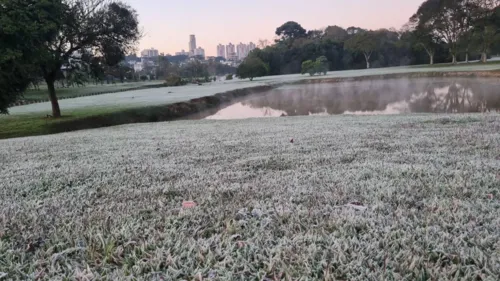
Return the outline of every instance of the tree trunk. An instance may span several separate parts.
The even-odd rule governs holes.
[[[457,64],[457,59],[455,54],[453,54],[452,56],[453,60],[452,58],[452,64]]]
[[[434,63],[434,55],[432,55],[434,54],[430,55],[430,65],[433,65]]]
[[[466,59],[465,57],[466,63],[469,63],[469,54],[467,49],[466,54]]]
[[[59,105],[55,89],[55,81],[56,80],[51,77],[47,77],[45,78],[48,88],[50,101],[52,106],[52,117],[57,118],[61,117],[61,114]]]
[[[369,55],[365,53],[364,54],[365,58],[367,67],[367,69],[370,69],[370,61],[369,61],[371,56],[371,52]]]
[[[486,63],[487,61],[487,56],[486,52],[482,52],[481,55],[481,61],[482,63]]]

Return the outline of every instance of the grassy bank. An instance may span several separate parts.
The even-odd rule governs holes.
[[[145,89],[162,85],[164,81],[150,81],[146,82],[133,82],[109,84],[95,85],[90,84],[83,87],[56,88],[57,96],[61,99],[74,98],[95,95],[120,92],[130,90]],[[27,103],[49,101],[48,94],[48,89],[44,84],[38,89],[28,89],[22,98],[22,102]]]
[[[7,279],[72,280],[405,280],[499,280],[500,173],[500,115],[469,115],[349,117],[345,116],[256,119],[233,121],[190,121],[129,125],[20,140],[0,140],[0,195],[0,271]],[[184,200],[196,200],[197,206],[191,209],[181,208]]]

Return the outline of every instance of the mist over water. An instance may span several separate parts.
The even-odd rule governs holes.
[[[284,86],[267,92],[249,96],[245,99],[221,109],[206,119],[236,119],[258,117],[299,116],[301,115],[327,115],[350,114],[363,115],[386,114],[425,113],[460,113],[477,112],[500,111],[500,80],[488,78],[403,78],[399,79],[371,80],[349,82],[308,84]]]

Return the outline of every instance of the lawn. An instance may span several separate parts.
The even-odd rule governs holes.
[[[92,94],[117,92],[127,90],[157,85],[161,85],[162,81],[149,81],[145,82],[137,82],[108,84],[96,85],[92,84],[88,84],[84,87],[56,88],[57,96],[61,99],[72,98],[91,95]],[[48,91],[46,85],[42,85],[39,90],[34,89],[30,89],[24,94],[23,99],[30,101],[48,101]]]
[[[297,117],[224,121],[186,121],[121,126],[31,138],[0,140],[0,276],[7,280],[361,280],[500,280],[500,114],[475,114],[468,115],[355,116]],[[183,201],[195,201],[197,205],[191,208],[182,208]]]

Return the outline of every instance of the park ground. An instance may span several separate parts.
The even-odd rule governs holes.
[[[457,114],[453,115],[354,116],[320,116],[220,121],[204,120],[136,124],[19,139],[0,140],[0,195],[0,275],[9,280],[404,280],[500,280],[500,114]]]
[[[270,87],[290,83],[300,83],[312,79],[353,79],[363,77],[371,77],[392,75],[425,76],[442,75],[448,73],[476,73],[480,75],[495,73],[497,75],[500,70],[500,64],[497,60],[487,64],[475,63],[454,65],[446,64],[430,66],[415,66],[330,72],[325,76],[284,75],[259,78],[252,82],[245,80],[220,81],[199,86],[193,85],[178,87],[166,87],[137,90],[60,100],[60,105],[64,116],[59,119],[53,119],[49,117],[51,113],[49,102],[12,107],[8,116],[0,116],[0,139],[56,133],[84,128],[100,127],[130,123],[171,120],[160,116],[169,104],[184,102],[202,97],[243,89],[266,86]]]

